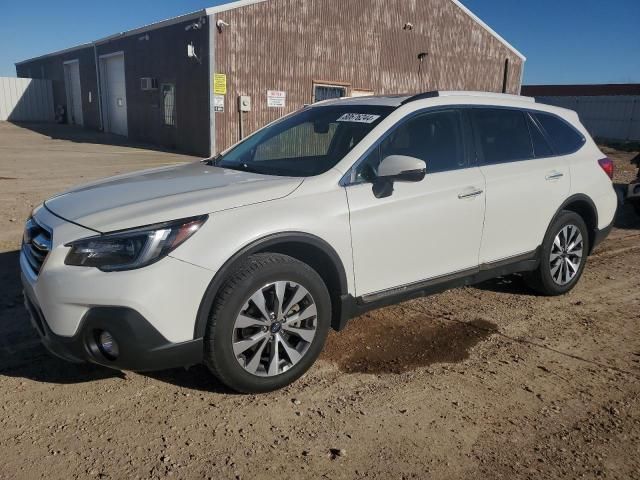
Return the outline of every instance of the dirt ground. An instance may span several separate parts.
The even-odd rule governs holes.
[[[52,194],[78,182],[155,165],[193,160],[184,156],[120,145],[116,139],[65,128],[21,127],[0,122],[0,478],[203,478],[452,479],[456,478],[537,479],[583,478],[640,479],[640,219],[627,207],[620,210],[612,236],[590,258],[583,279],[574,291],[560,299],[534,296],[517,275],[376,311],[352,321],[344,333],[331,335],[324,355],[306,376],[287,389],[266,395],[236,395],[226,390],[202,367],[149,374],[121,373],[94,366],[76,366],[50,356],[40,344],[23,308],[17,265],[22,224],[32,207]],[[634,154],[607,151],[617,164],[617,182],[626,183],[635,175],[628,161]]]

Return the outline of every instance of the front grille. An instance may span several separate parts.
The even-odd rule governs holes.
[[[51,249],[51,233],[45,228],[39,224],[31,217],[26,223],[23,237],[22,250],[29,265],[35,274],[38,274],[47,256]]]

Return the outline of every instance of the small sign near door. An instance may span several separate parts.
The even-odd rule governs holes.
[[[268,90],[267,93],[267,103],[268,107],[277,108],[282,108],[286,106],[286,92],[282,91]]]
[[[214,112],[219,113],[225,112],[224,111],[224,103],[225,97],[222,95],[214,95],[213,100],[213,102]]]

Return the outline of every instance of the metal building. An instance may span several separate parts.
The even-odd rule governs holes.
[[[600,140],[629,141],[640,141],[640,84],[597,84],[593,85],[535,85],[522,87],[523,94],[535,97],[539,102],[570,109],[577,112],[582,122],[593,137]]]
[[[54,103],[65,107],[68,122],[204,156],[221,151],[264,124],[314,101],[341,96],[419,92],[436,89],[473,90],[520,93],[525,57],[457,0],[242,0],[163,21],[15,64],[18,77],[53,79]]]

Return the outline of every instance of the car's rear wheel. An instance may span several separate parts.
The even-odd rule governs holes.
[[[321,277],[309,266],[285,255],[268,253],[250,256],[228,279],[216,300],[205,336],[205,362],[216,376],[229,387],[240,392],[253,393],[275,390],[295,381],[309,369],[321,352],[330,326],[331,302],[327,289]]]
[[[552,296],[564,294],[574,288],[581,276],[584,269],[589,250],[589,244],[588,231],[585,223],[581,216],[571,211],[563,211],[555,220],[549,229],[543,242],[539,268],[526,276],[527,281],[530,286],[541,293]]]

